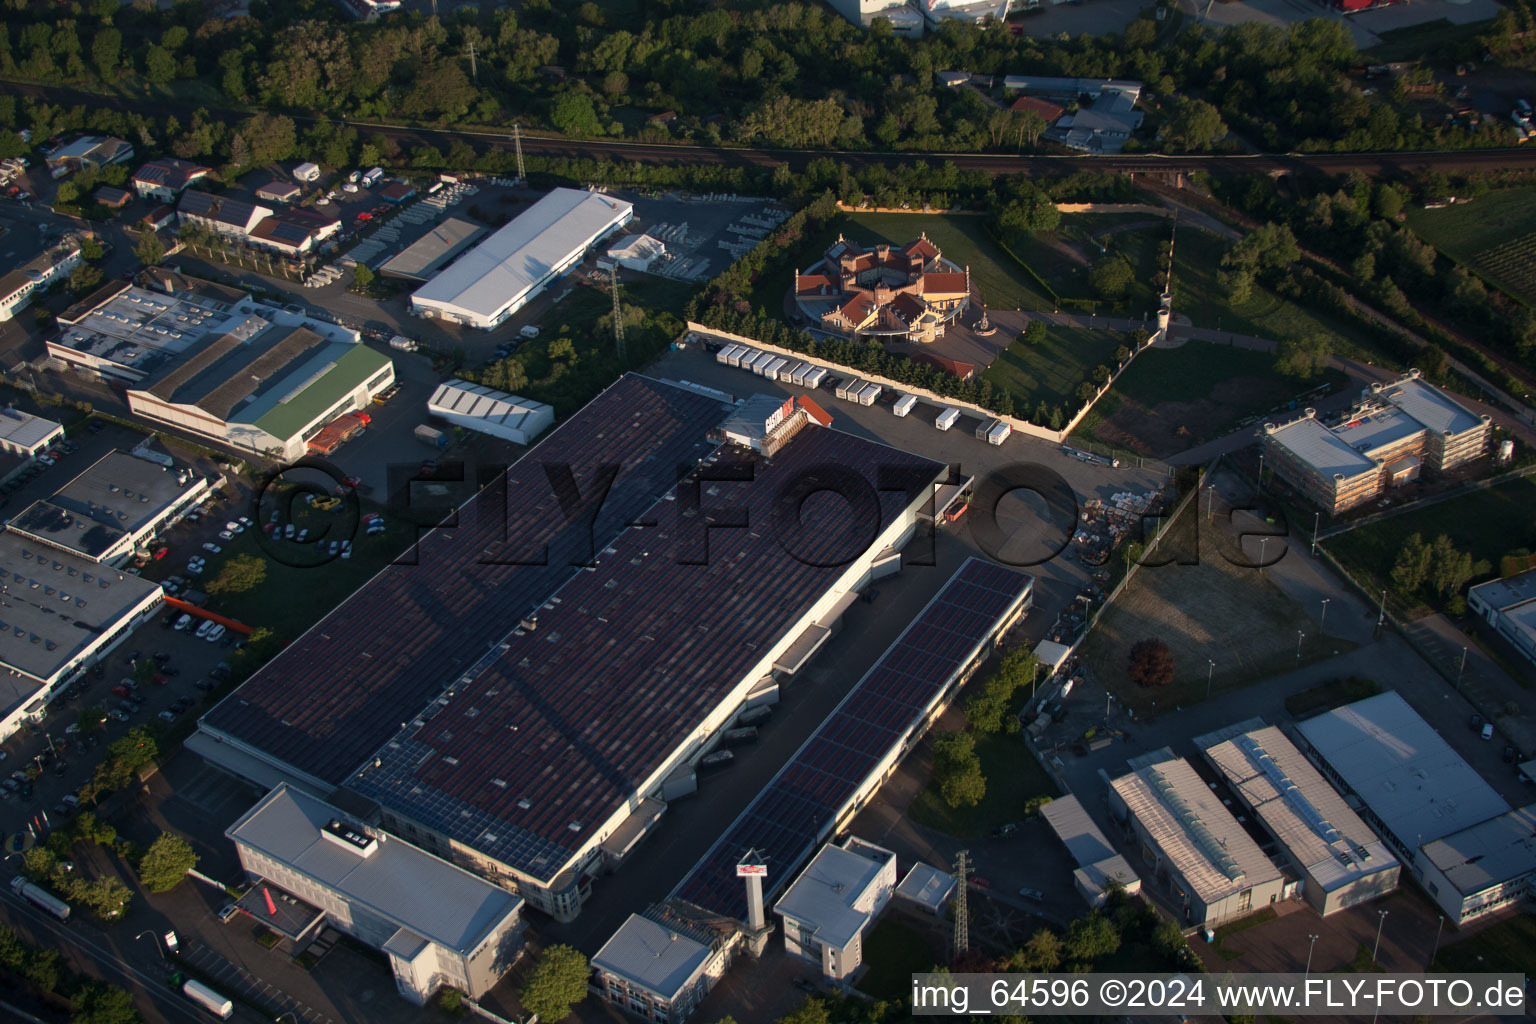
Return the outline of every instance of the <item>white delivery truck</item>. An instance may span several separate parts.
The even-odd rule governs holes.
[[[779,380],[783,382],[793,383],[795,373],[805,365],[802,361],[791,359],[787,361],[786,366],[779,371]]]
[[[788,360],[775,356],[759,366],[758,369],[759,374],[764,377],[771,380],[777,380],[779,371],[788,364]]]
[[[1000,419],[993,421],[984,428],[983,438],[991,445],[1000,446],[1011,434],[1013,429],[1011,425]]]
[[[863,386],[862,380],[855,378],[850,378],[842,381],[835,390],[836,398],[844,400],[856,400],[856,395]]]
[[[730,355],[739,350],[740,346],[735,344],[730,344],[720,349],[716,355],[717,362],[723,364],[728,364]]]
[[[866,384],[857,397],[858,404],[865,406],[870,406],[877,400],[883,389],[881,385],[872,382]]]
[[[894,403],[893,410],[893,414],[897,417],[904,417],[908,415],[915,406],[917,402],[917,396],[910,394],[906,394],[901,397]]]
[[[806,375],[810,372],[813,367],[808,363],[802,361],[793,371],[791,377],[791,382],[798,386],[804,386]]]
[[[829,372],[823,367],[812,367],[806,374],[803,382],[805,387],[813,390],[818,389],[824,382]]]
[[[960,417],[960,413],[958,409],[948,407],[938,415],[935,421],[935,428],[941,431],[947,431],[957,422]]]
[[[234,1010],[232,1001],[197,980],[187,980],[182,987],[182,992],[186,997],[222,1020],[228,1020],[233,1016]]]

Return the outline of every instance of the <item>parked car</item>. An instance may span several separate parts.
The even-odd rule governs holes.
[[[1492,723],[1485,723],[1482,728],[1480,735],[1482,740],[1487,741],[1492,739],[1494,734],[1494,728]]]
[[[1472,731],[1479,731],[1483,724],[1482,717],[1478,714],[1475,713],[1470,716],[1469,727]]]
[[[225,522],[225,529],[232,533],[237,534],[244,531],[245,527],[240,521],[234,520]]]
[[[195,632],[195,636],[200,639],[204,639],[216,624],[210,619],[204,619]]]
[[[215,688],[216,684],[206,679],[200,679],[193,684],[194,688],[202,692],[210,692]]]
[[[215,544],[211,542],[205,542],[201,545],[202,549],[214,554],[222,553],[223,548],[219,545]]]
[[[1019,826],[1015,823],[1005,823],[994,828],[991,833],[993,838],[1006,838],[1016,833]]]
[[[1510,745],[1505,745],[1503,752],[1503,761],[1508,764],[1514,764],[1518,759],[1518,754],[1517,749]]]
[[[223,530],[218,533],[219,539],[227,542],[232,540],[234,536],[234,532],[227,530]],[[207,543],[203,546],[207,547]]]
[[[212,643],[217,641],[226,633],[226,627],[221,624],[216,624],[207,634],[205,638],[208,642]]]
[[[1022,888],[1018,890],[1019,896],[1029,901],[1042,904],[1045,900],[1045,894],[1039,890],[1030,888]]]
[[[109,711],[109,716],[114,719],[121,722],[127,722],[131,719],[128,714],[120,709],[115,708]]]
[[[165,710],[158,713],[157,717],[161,720],[170,723],[174,722],[177,716],[175,713],[169,710]]]
[[[114,695],[124,698],[129,697],[131,693],[130,689],[125,684],[119,684],[112,687],[110,692]]]

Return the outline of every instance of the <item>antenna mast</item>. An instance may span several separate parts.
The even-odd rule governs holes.
[[[968,851],[960,850],[956,858],[956,871],[958,878],[958,888],[955,902],[954,951],[956,955],[969,951],[969,930],[967,897],[968,883]]]

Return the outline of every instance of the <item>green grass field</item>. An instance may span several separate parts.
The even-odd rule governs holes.
[[[1504,972],[1530,975],[1536,972],[1536,917],[1523,912],[1480,930],[1468,938],[1442,944],[1436,955],[1433,970],[1441,972]]]
[[[1020,821],[1026,800],[1039,795],[1058,796],[1059,790],[1027,748],[1022,734],[997,733],[976,736],[976,749],[986,781],[986,792],[981,802],[971,807],[951,808],[931,782],[914,798],[907,815],[917,823],[957,838],[967,839],[987,836],[997,825]],[[1027,687],[1020,698],[1028,698]]]
[[[1324,542],[1324,546],[1367,588],[1392,590],[1389,577],[1395,560],[1407,537],[1418,532],[1427,543],[1442,533],[1451,537],[1458,548],[1470,551],[1475,559],[1485,559],[1496,568],[1502,556],[1519,547],[1536,549],[1536,480],[1525,477],[1407,512],[1343,533]]]
[[[1471,202],[1433,210],[1413,208],[1408,211],[1408,223],[1413,231],[1448,257],[1471,268],[1492,284],[1523,302],[1536,304],[1536,186],[1497,191]]]
[[[1077,387],[1094,368],[1102,364],[1114,369],[1114,352],[1128,342],[1122,332],[1051,326],[1045,342],[1029,346],[1017,340],[1001,353],[986,373],[996,388],[1005,388],[1013,394],[1018,413],[1028,415],[1041,400],[1052,406],[1068,403],[1075,410],[1080,403],[1075,394]]]
[[[1144,312],[1154,309],[1162,286],[1156,267],[1158,248],[1169,238],[1169,223],[1154,216],[1130,214],[1076,214],[1063,216],[1057,231],[1028,235],[1008,242],[1013,253],[1063,299],[1100,300],[1090,281],[1091,266],[1102,258],[1119,255],[1129,263],[1134,273],[1132,288],[1117,303],[1103,302],[1100,309],[1140,310]]]
[[[864,939],[864,962],[870,966],[856,987],[861,991],[877,1000],[895,1001],[910,996],[912,974],[927,971],[942,961],[942,954],[926,936],[888,916],[881,919]]]
[[[1181,231],[1175,249],[1174,290],[1174,312],[1189,317],[1194,326],[1277,340],[1322,334],[1331,338],[1335,354],[1361,357],[1384,363],[1382,355],[1373,348],[1369,340],[1349,325],[1306,309],[1262,287],[1255,286],[1251,297],[1244,303],[1234,305],[1217,279],[1220,261],[1229,247],[1228,243],[1199,231]]]

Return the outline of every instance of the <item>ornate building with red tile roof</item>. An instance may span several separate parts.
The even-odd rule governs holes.
[[[882,243],[865,249],[839,237],[817,264],[795,275],[794,296],[799,312],[826,332],[845,336],[928,342],[938,339],[970,304],[970,272],[943,258],[940,249],[923,235],[901,248]]]

